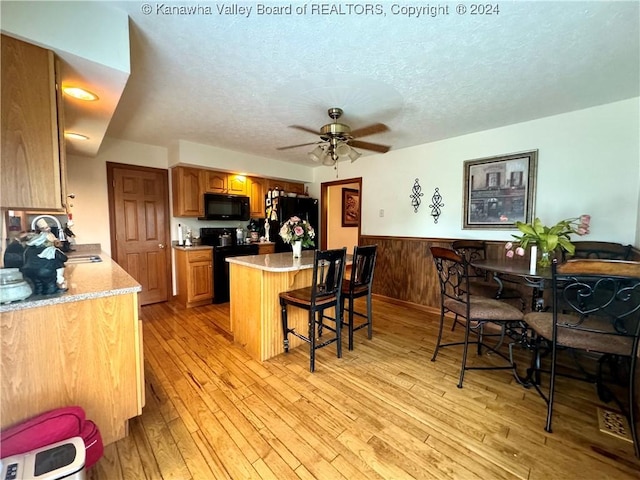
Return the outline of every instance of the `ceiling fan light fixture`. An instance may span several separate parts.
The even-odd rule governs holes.
[[[335,153],[340,157],[348,156],[352,150],[350,146],[345,142],[339,142],[335,148]]]
[[[351,163],[355,162],[362,154],[352,148],[350,148],[350,152],[349,152],[348,156],[351,161]]]
[[[310,159],[316,163],[321,161],[325,153],[325,152],[320,145],[318,145],[312,151],[307,154]]]
[[[328,149],[325,153],[322,159],[322,164],[325,166],[332,166],[336,163],[337,159],[338,158],[333,156],[335,155]]]

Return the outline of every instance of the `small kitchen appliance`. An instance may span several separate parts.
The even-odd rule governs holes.
[[[27,479],[50,480],[85,480],[85,446],[81,437],[73,437],[62,441],[21,454],[15,455],[1,459],[2,474],[0,480],[23,480]]]

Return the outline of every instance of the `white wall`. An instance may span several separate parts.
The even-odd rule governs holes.
[[[294,180],[307,183],[313,181],[313,169],[309,167],[243,153],[185,141],[180,141],[169,149],[169,165],[172,166],[180,163],[260,177],[261,176],[272,178]]]
[[[592,215],[591,234],[583,240],[613,241],[640,247],[640,98],[628,100],[477,133],[378,155],[366,156],[353,163],[341,163],[338,170],[340,178],[362,177],[361,205],[362,211],[361,234],[366,235],[411,236],[415,237],[509,239],[514,230],[462,230],[464,161],[535,149],[539,149],[535,213],[545,224],[553,224],[562,219],[587,213]],[[318,167],[311,194],[317,195],[322,182],[336,181],[333,168]],[[443,198],[442,214],[437,224],[433,222],[429,205],[436,186]],[[418,178],[424,195],[418,213],[414,213],[410,197],[415,178]],[[383,219],[378,216],[381,209],[385,211]]]
[[[584,239],[640,244],[640,98],[592,108],[387,153],[363,157],[354,163],[341,163],[338,170],[340,178],[362,177],[361,205],[362,211],[361,234],[447,238],[472,237],[499,240],[510,238],[511,230],[462,230],[463,176],[463,161],[533,149],[539,149],[537,185],[536,213],[545,223],[554,223],[561,219],[586,213],[592,214],[591,234]],[[106,138],[97,158],[69,157],[68,190],[76,194],[73,210],[77,243],[101,243],[104,250],[110,252],[106,176],[106,161],[165,168],[169,166],[169,152],[163,148]],[[283,176],[280,161],[270,170],[272,160],[191,144],[181,150],[193,152],[194,164],[231,170],[234,157],[248,163],[242,167],[252,173],[275,177]],[[321,182],[335,181],[335,170],[327,167],[310,169],[316,180],[310,186],[310,195],[319,199]],[[438,224],[434,224],[429,207],[434,187],[439,187],[444,205]],[[414,213],[409,197],[415,178],[419,178],[424,195],[418,213]],[[189,226],[197,229],[202,223],[188,219]],[[173,218],[171,232],[174,240],[177,221]],[[283,178],[305,180],[303,173],[295,177],[289,175]],[[377,215],[380,209],[386,211],[383,219]]]
[[[167,152],[165,148],[106,138],[103,142],[98,156],[94,158],[75,156],[68,156],[68,182],[67,189],[69,193],[73,193],[77,196],[72,202],[73,206],[71,210],[74,222],[73,230],[77,244],[100,243],[104,251],[111,255],[109,221],[106,162],[110,162],[159,168],[167,168]]]

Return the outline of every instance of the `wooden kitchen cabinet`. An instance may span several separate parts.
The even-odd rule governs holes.
[[[203,170],[204,182],[204,192],[211,193],[216,193],[236,195],[247,195],[247,180],[245,176],[223,172],[208,170]]]
[[[196,168],[179,166],[172,169],[172,187],[173,215],[177,217],[199,217],[204,215],[203,193],[202,182],[204,171]]]
[[[265,217],[265,185],[266,181],[264,179],[255,177],[249,177],[247,180],[247,193],[250,198],[250,214],[251,218],[261,218]]]
[[[66,198],[65,188],[66,184],[63,127],[59,122],[62,109],[56,89],[55,59],[53,52],[2,34],[1,42],[1,140],[0,169],[2,173],[0,181],[0,207],[15,209],[26,209],[44,211],[63,211]]]
[[[187,308],[209,304],[213,301],[213,267],[212,248],[187,248],[189,247],[181,248],[175,248],[177,281],[177,300]]]
[[[88,417],[97,424],[105,446],[125,437],[128,431],[128,420],[141,414],[145,403],[142,323],[138,317],[138,294],[134,292],[55,304],[0,313],[0,351],[2,358],[2,387],[0,391],[1,429],[28,419],[43,412],[68,405],[82,405]],[[100,263],[99,269],[108,267]]]
[[[228,174],[227,179],[227,193],[234,195],[247,195],[247,179],[244,175]]]
[[[174,217],[204,217],[204,208],[203,199],[204,193],[214,193],[236,195],[245,195],[250,197],[250,217],[255,218],[261,218],[265,217],[264,201],[267,190],[276,188],[287,193],[304,194],[304,183],[294,182],[285,182],[277,180],[254,177],[250,177],[218,171],[184,166],[177,166],[172,168],[172,191],[173,213]]]
[[[293,182],[279,181],[281,180],[266,179],[266,185],[265,190],[274,190],[277,188],[280,192],[284,191],[286,195],[286,193],[291,193],[304,194],[304,183]]]
[[[227,193],[228,186],[227,179],[228,175],[226,172],[222,172],[206,170],[202,170],[203,174],[204,182],[204,192],[211,193]]]

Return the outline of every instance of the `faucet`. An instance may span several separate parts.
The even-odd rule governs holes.
[[[55,217],[51,215],[39,215],[32,220],[31,226],[31,230],[36,230],[36,224],[38,220],[46,218],[50,219],[54,221],[58,229],[58,237],[60,241],[65,241],[66,239],[62,226],[59,220]]]

